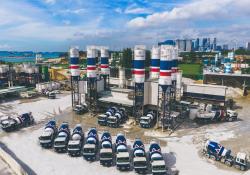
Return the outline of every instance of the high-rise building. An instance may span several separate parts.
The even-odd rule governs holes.
[[[222,47],[223,50],[228,50],[229,48],[228,44],[224,44]]]
[[[199,45],[200,47],[199,43],[199,39],[198,37],[195,41],[194,48],[197,52],[199,49]]]
[[[192,51],[192,40],[190,39],[186,39],[185,42],[185,51],[190,52]]]
[[[250,50],[250,42],[247,42],[246,45],[246,49],[249,50]]]
[[[216,50],[217,40],[215,37],[213,40],[212,49],[215,50]]]
[[[186,51],[186,41],[181,39],[177,39],[176,41],[176,45],[179,51],[181,52]]]

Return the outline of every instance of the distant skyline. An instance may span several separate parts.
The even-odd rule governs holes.
[[[250,14],[250,0],[145,0],[1,0],[0,11],[0,50],[14,50],[21,51],[25,50],[40,51],[67,51],[70,46],[79,46],[81,50],[85,49],[86,45],[106,45],[113,49],[117,49],[132,46],[136,44],[143,44],[150,46],[166,39],[208,37],[217,37],[219,44],[229,43],[238,41],[238,46],[245,46],[246,42],[250,40],[250,22],[249,18]]]

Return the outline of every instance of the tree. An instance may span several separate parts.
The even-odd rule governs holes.
[[[128,69],[132,68],[133,64],[132,63],[133,58],[131,57],[133,57],[131,48],[125,48],[127,49],[123,49],[122,53],[122,57],[119,62],[119,66],[123,67],[124,68],[130,68]]]

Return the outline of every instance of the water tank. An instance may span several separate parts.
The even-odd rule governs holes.
[[[96,66],[96,59],[98,55],[97,49],[96,48],[92,46],[88,46],[87,49],[87,77],[90,78],[95,78],[97,77]]]
[[[176,81],[177,79],[178,65],[178,51],[177,47],[173,47],[171,56],[172,58],[171,57],[172,61],[171,73],[171,77],[172,81]]]
[[[172,65],[172,56],[173,46],[169,46],[163,45],[161,46],[160,61],[160,70],[159,85],[163,87],[168,86],[170,86],[172,83],[171,73],[173,72],[171,71]]]
[[[109,54],[108,49],[103,47],[102,49],[101,47],[101,74],[104,75],[108,75],[110,74],[109,63],[109,59],[108,61],[109,57]]]
[[[145,79],[145,51],[146,47],[142,45],[137,45],[136,47],[135,45],[134,52],[134,77],[135,83],[144,83]]]
[[[150,74],[150,78],[154,79],[159,77],[160,65],[160,48],[158,47],[153,47],[151,53],[151,61]]]
[[[70,60],[70,66],[71,76],[76,77],[80,75],[79,62],[79,50],[76,48],[70,48],[69,52]]]

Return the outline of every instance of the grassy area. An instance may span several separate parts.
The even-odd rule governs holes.
[[[189,78],[195,79],[197,80],[202,78],[202,65],[198,64],[179,64],[180,69],[183,71],[183,76]]]

